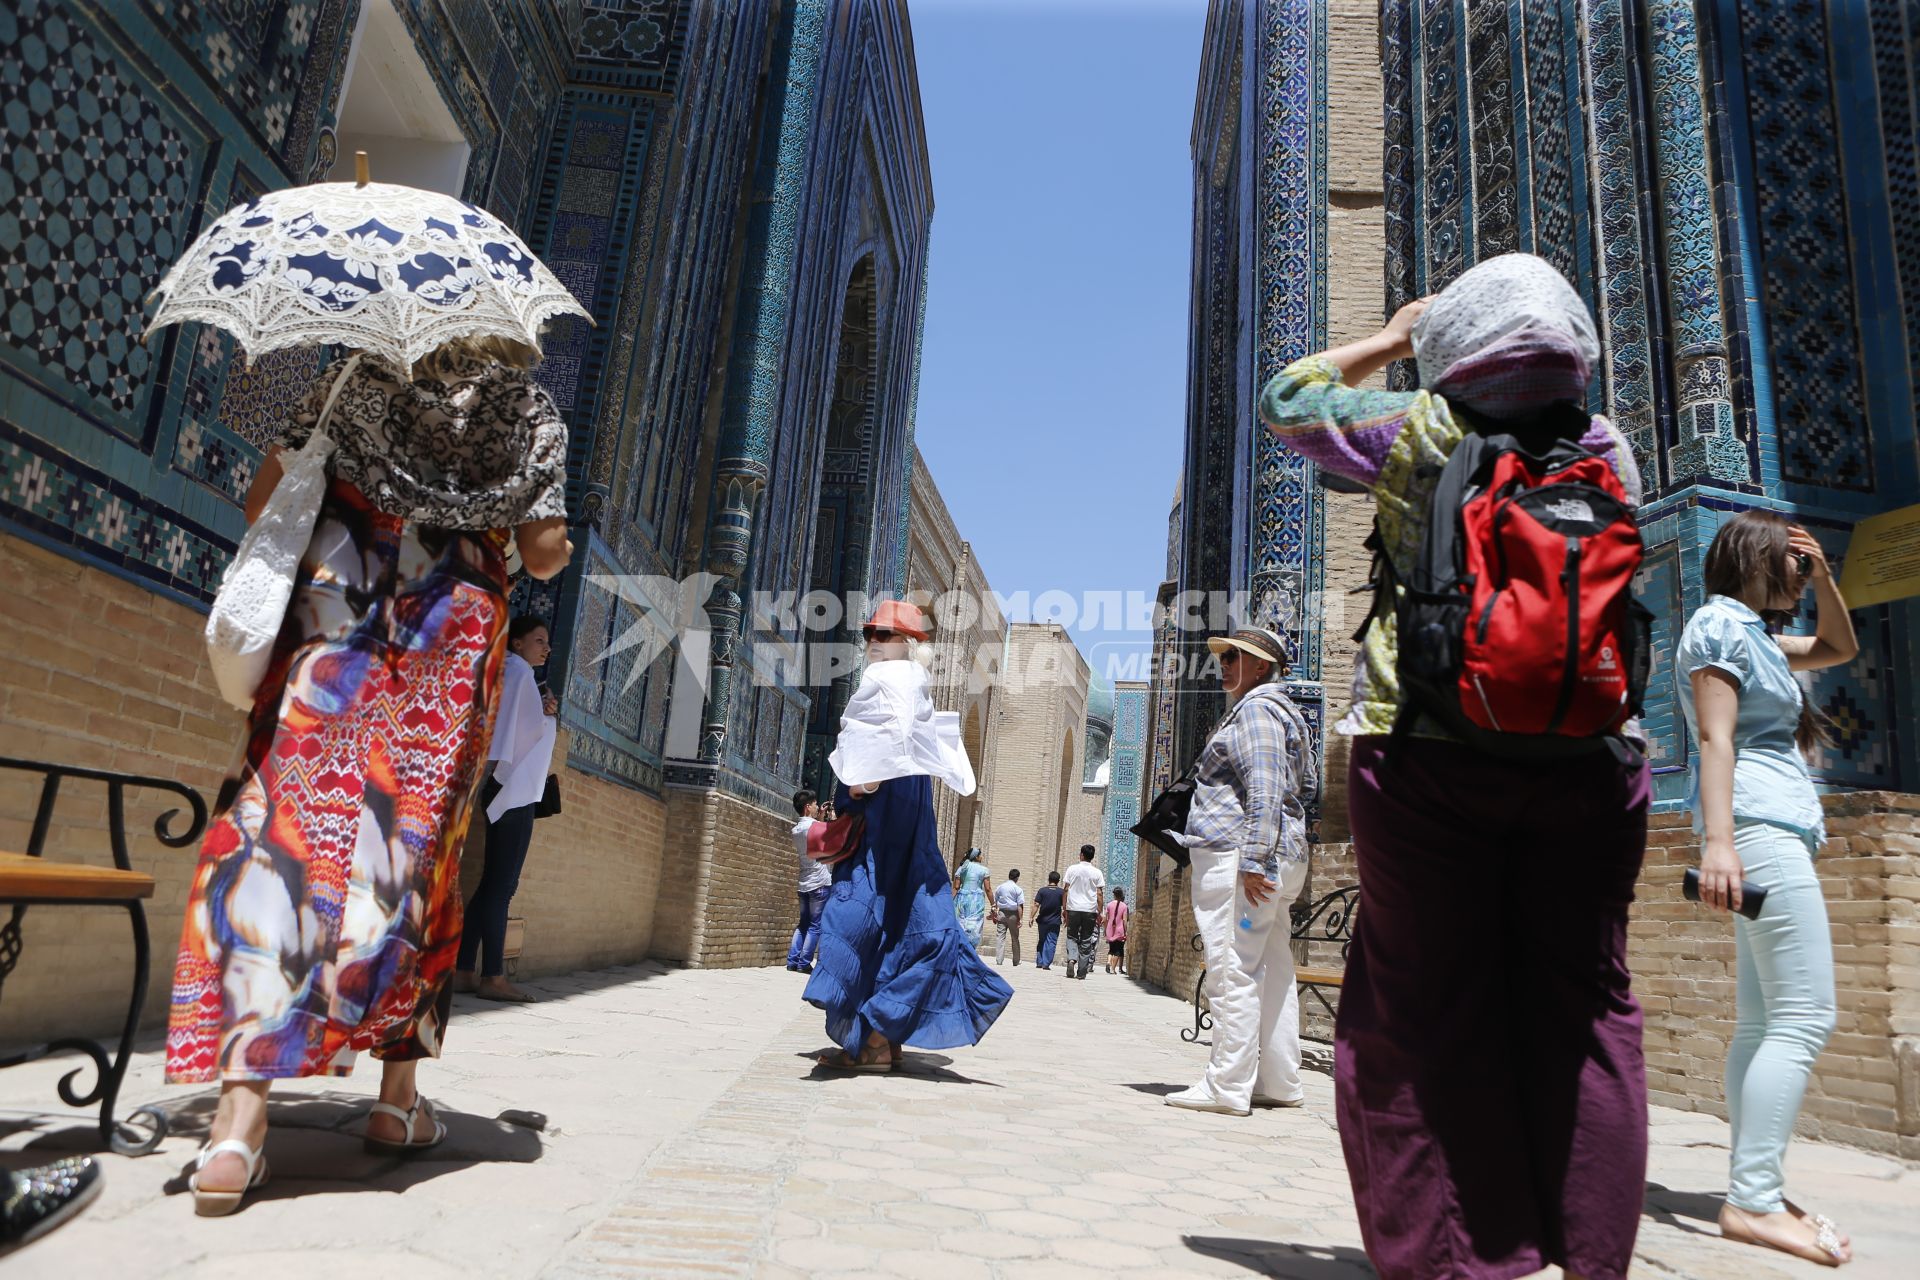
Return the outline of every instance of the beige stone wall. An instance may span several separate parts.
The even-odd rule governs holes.
[[[210,804],[240,739],[244,717],[221,702],[205,664],[202,614],[107,573],[0,532],[0,575],[15,603],[0,661],[0,754],[161,777],[195,787]],[[126,913],[118,908],[31,908],[23,925],[24,951],[0,1003],[0,1037],[12,1043],[68,1032],[101,1033],[123,1020],[132,972],[132,946]],[[158,888],[146,908],[155,953],[144,1015],[149,1024],[164,1021],[185,903],[197,863],[197,847],[167,849],[153,835],[154,819],[180,802],[162,792],[128,791],[127,822],[133,867],[154,876]],[[44,854],[51,858],[111,867],[104,786],[66,781]],[[29,774],[0,771],[0,849],[25,852],[38,793],[37,781]]]
[[[1334,346],[1377,331],[1384,312],[1384,211],[1382,199],[1383,130],[1378,41],[1378,5],[1372,0],[1333,0],[1329,7],[1328,146],[1329,180],[1328,237],[1328,338]],[[1368,606],[1369,597],[1349,593],[1367,581],[1371,556],[1361,548],[1372,524],[1372,500],[1367,495],[1327,494],[1322,610],[1322,677],[1328,734],[1325,745],[1320,837],[1325,841],[1340,842],[1349,837],[1346,809],[1347,742],[1331,730],[1349,706],[1354,652],[1350,636]]]
[[[988,779],[997,738],[996,694],[1008,627],[970,544],[960,535],[925,459],[915,450],[912,478],[906,595],[928,610],[934,626],[935,659],[931,692],[937,709],[958,713],[976,780],[982,787]],[[939,844],[949,863],[957,865],[969,845],[984,845],[990,834],[982,790],[964,798],[945,786],[935,787],[936,830]]]
[[[516,971],[517,976],[534,976],[631,963],[650,955],[666,828],[666,801],[556,763],[565,759],[568,732],[561,730],[554,757],[562,796],[562,814],[537,821],[510,914],[525,921],[523,948]],[[462,856],[462,893],[470,897],[483,871],[487,821],[476,805],[476,817]]]
[[[1838,1023],[1810,1081],[1797,1129],[1805,1134],[1920,1158],[1920,796],[1854,792],[1826,798],[1830,838],[1816,866],[1826,897],[1833,936]],[[1725,1115],[1722,1079],[1734,1023],[1735,949],[1731,919],[1685,901],[1680,892],[1684,870],[1697,862],[1698,843],[1686,813],[1657,815],[1634,908],[1629,951],[1635,989],[1645,1011],[1649,1086],[1656,1103]]]
[[[1797,1127],[1800,1133],[1920,1159],[1920,795],[1853,793],[1826,798],[1830,839],[1817,865],[1832,925],[1838,1017],[1836,1030],[1815,1067]],[[1735,942],[1730,919],[1684,900],[1680,886],[1686,868],[1696,864],[1698,843],[1685,812],[1655,815],[1629,928],[1629,958],[1634,990],[1644,1010],[1648,1081],[1653,1102],[1725,1116],[1723,1076],[1735,1015]],[[1137,917],[1134,976],[1188,997],[1200,965],[1187,951],[1192,928],[1183,873],[1163,876]],[[1358,880],[1350,844],[1318,847],[1308,896],[1313,899]],[[1337,968],[1337,947],[1311,942],[1295,951],[1303,963]],[[1331,1027],[1316,1002],[1302,997],[1305,1033],[1326,1039]]]
[[[984,795],[992,842],[981,844],[996,880],[1012,867],[1021,868],[1023,885],[1044,886],[1048,870],[1063,869],[1078,852],[1074,815],[1082,790],[1088,668],[1069,634],[1054,624],[1013,624],[1009,633],[1005,679],[997,695],[999,711],[992,771]]]
[[[206,668],[202,613],[97,569],[0,533],[0,573],[17,599],[33,603],[10,617],[9,643],[0,655],[0,754],[171,778],[195,788],[211,803],[239,742],[245,719],[220,700]],[[567,769],[562,775],[564,815],[539,823],[513,910],[528,922],[520,973],[534,975],[637,960],[648,954],[662,852],[664,804],[650,797]],[[10,1043],[72,1032],[102,1033],[123,1018],[133,955],[125,913],[116,909],[35,908],[25,917],[23,957],[5,987],[0,1036]],[[149,1027],[165,1021],[174,955],[199,850],[164,848],[153,836],[153,820],[175,804],[159,793],[129,791],[127,817],[133,863],[158,882],[147,909],[154,954],[144,1018]],[[110,866],[104,787],[65,783],[46,851],[48,857]],[[0,848],[24,852],[38,791],[28,775],[0,771]],[[478,876],[477,837],[463,862],[463,882],[470,886]]]

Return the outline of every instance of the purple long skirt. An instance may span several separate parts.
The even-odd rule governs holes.
[[[1607,753],[1556,762],[1502,763],[1451,744],[1413,738],[1391,753],[1384,737],[1355,739],[1348,792],[1362,898],[1336,1020],[1336,1089],[1340,1131],[1368,1255],[1384,1280],[1516,1277],[1558,1264],[1594,1280],[1627,1275],[1644,1195],[1648,1123],[1641,1012],[1631,993],[1625,955],[1628,910],[1644,851],[1649,793],[1647,765],[1622,763]]]

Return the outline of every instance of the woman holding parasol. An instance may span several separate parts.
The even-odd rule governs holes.
[[[531,376],[540,322],[557,312],[585,312],[505,226],[478,208],[432,193],[363,181],[277,191],[223,215],[168,274],[154,326],[194,319],[226,327],[249,353],[324,341],[354,349],[326,370],[270,450],[245,501],[249,523],[259,519],[295,456],[318,430],[330,445],[324,495],[250,710],[239,760],[220,791],[188,905],[171,1006],[166,1074],[171,1082],[221,1081],[221,1100],[192,1181],[197,1213],[227,1214],[265,1180],[266,1095],[273,1079],[349,1072],[357,1051],[382,1060],[381,1090],[365,1131],[369,1150],[403,1156],[437,1145],[447,1132],[414,1084],[419,1060],[439,1056],[461,923],[457,870],[477,775],[486,759],[505,647],[509,545],[535,578],[555,576],[569,560],[565,505],[567,432],[553,401]]]

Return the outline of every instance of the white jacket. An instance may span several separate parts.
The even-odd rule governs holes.
[[[868,664],[843,716],[836,746],[828,762],[839,782],[852,786],[917,775],[930,775],[964,796],[975,791],[976,777],[961,741],[958,713],[935,711],[928,689],[927,670],[914,661],[903,659]]]

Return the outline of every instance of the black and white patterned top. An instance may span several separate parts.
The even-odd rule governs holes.
[[[409,381],[382,362],[365,356],[342,388],[326,430],[336,446],[327,473],[354,485],[378,509],[428,526],[470,530],[512,527],[535,520],[565,516],[567,428],[550,396],[528,372],[477,360],[456,366],[452,379]],[[330,364],[275,443],[286,450],[303,447],[346,360]]]

